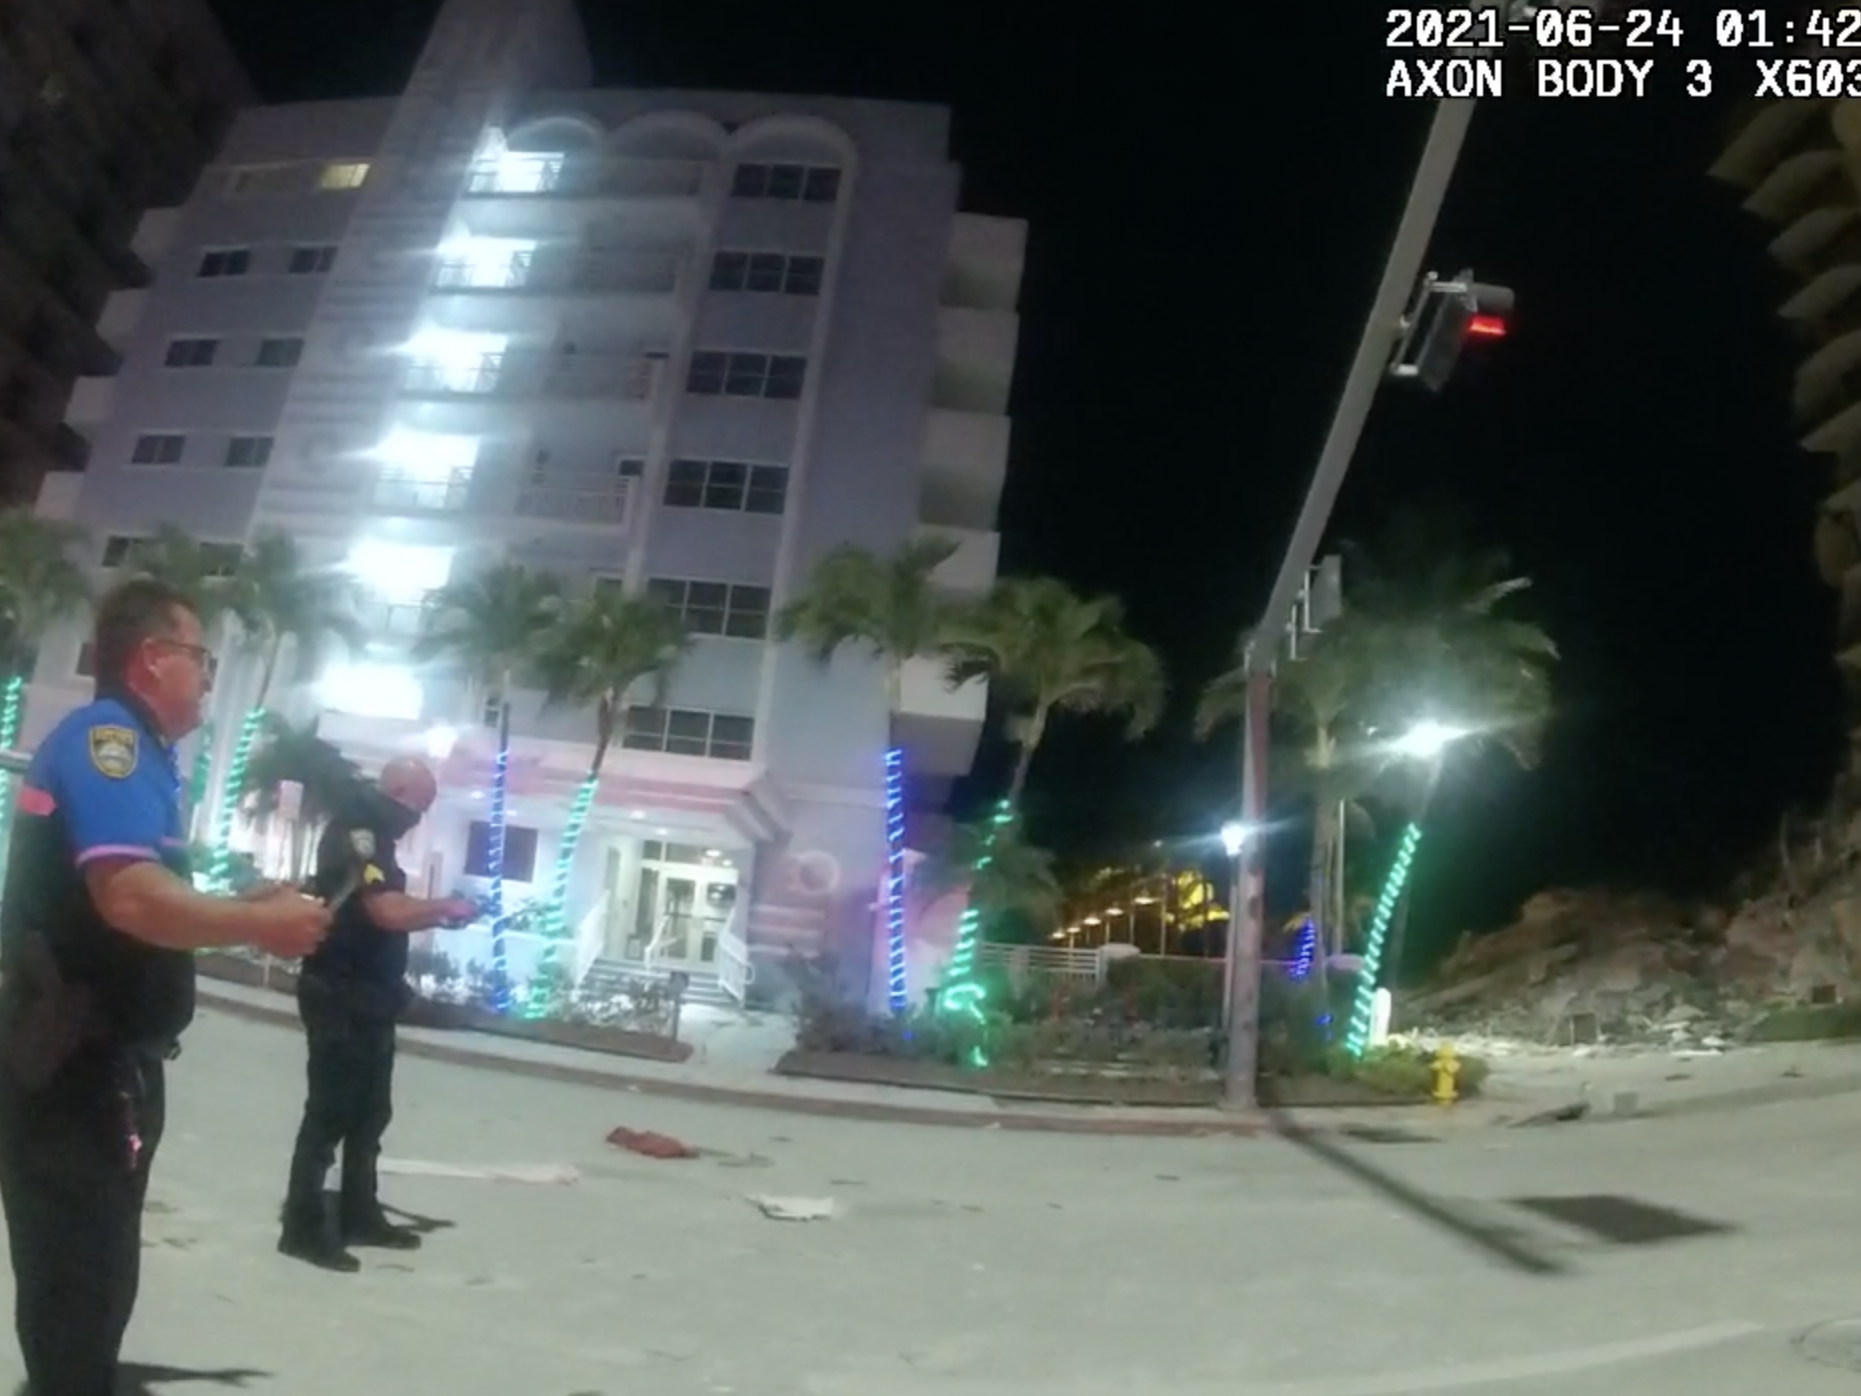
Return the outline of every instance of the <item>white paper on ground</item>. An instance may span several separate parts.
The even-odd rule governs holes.
[[[761,1211],[765,1217],[776,1220],[793,1221],[833,1220],[839,1213],[836,1201],[831,1198],[752,1196],[748,1200]]]

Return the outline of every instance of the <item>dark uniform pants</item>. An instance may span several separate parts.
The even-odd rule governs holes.
[[[392,1119],[392,1081],[395,1052],[394,1009],[377,986],[306,977],[299,982],[298,1002],[308,1041],[307,1099],[294,1153],[286,1205],[287,1226],[313,1226],[321,1216],[324,1182],[340,1145],[342,1220],[348,1226],[364,1225],[379,1218],[377,1167],[382,1139]]]
[[[0,1203],[4,1208],[16,1293],[16,1327],[32,1396],[114,1396],[121,1343],[135,1305],[139,1283],[142,1215],[151,1167],[165,1123],[164,1065],[156,1054],[118,1054],[87,1047],[63,1066],[47,1085],[33,1092],[0,1077]]]

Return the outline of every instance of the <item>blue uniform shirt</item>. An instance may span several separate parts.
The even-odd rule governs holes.
[[[158,949],[108,926],[93,903],[82,871],[87,863],[103,858],[157,861],[184,880],[191,875],[181,804],[181,784],[174,751],[159,736],[154,722],[134,701],[105,696],[66,715],[39,747],[17,793],[4,898],[0,900],[0,962],[13,980],[22,941],[36,932],[44,941],[64,981],[91,989],[107,1033],[127,1042],[173,1040],[192,1018],[194,1001],[193,961],[188,953]]]

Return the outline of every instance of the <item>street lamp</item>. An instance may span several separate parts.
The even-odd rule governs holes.
[[[1219,836],[1226,855],[1231,859],[1238,859],[1246,843],[1249,833],[1248,827],[1237,821],[1229,821],[1221,826]]]
[[[1450,745],[1468,735],[1466,730],[1428,719],[1416,723],[1389,746],[1393,754],[1409,759],[1428,761],[1439,759]]]

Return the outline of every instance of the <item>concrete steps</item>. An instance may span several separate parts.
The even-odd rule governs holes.
[[[664,981],[670,972],[660,967],[648,967],[645,963],[614,958],[600,958],[593,963],[579,986],[581,992],[595,995],[618,993],[626,981],[642,979]],[[732,1009],[740,1007],[720,986],[715,974],[689,970],[689,983],[684,999],[685,1004]]]

